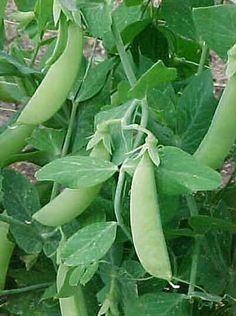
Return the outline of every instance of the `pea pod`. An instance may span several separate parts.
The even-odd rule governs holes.
[[[18,153],[26,144],[26,140],[31,134],[34,128],[34,126],[30,125],[16,125],[14,126],[9,128],[4,131],[0,136],[0,167],[4,166],[10,157]]]
[[[223,93],[221,97],[209,129],[194,155],[198,160],[211,167],[215,169],[219,168],[223,162],[225,158],[229,153],[233,145],[236,138],[236,123],[235,119],[236,115],[236,71],[235,67],[236,51],[236,44],[228,51],[228,66],[226,72],[229,78]]]
[[[69,280],[67,280],[66,275],[69,269],[67,266],[61,264],[58,269],[57,276],[57,289],[59,293],[62,287],[66,287],[66,290],[71,293],[71,295],[67,297],[59,299],[61,314],[63,316],[88,316],[87,310],[83,293],[82,289],[80,285],[73,287],[69,285]]]
[[[9,225],[5,223],[1,222],[0,223],[0,290],[3,290],[5,286],[5,281],[9,263],[14,248],[14,244],[8,240],[7,236],[9,227]]]
[[[17,121],[18,124],[37,125],[46,121],[52,117],[60,108],[66,99],[76,79],[79,69],[82,57],[83,47],[83,33],[81,27],[71,22],[68,28],[68,40],[64,51],[55,63],[50,68],[46,75],[30,100],[21,113]]]
[[[75,189],[66,189],[55,198],[33,215],[33,219],[34,219],[43,224],[49,226],[60,226],[64,224],[69,222],[82,213],[92,202],[96,197],[100,190],[103,184],[99,184],[94,186],[85,188]],[[91,152],[91,156],[106,160],[110,160],[110,154],[104,146],[102,142],[101,142],[95,146]]]
[[[131,189],[131,199],[130,212],[131,228],[134,245],[138,258],[146,271],[156,277],[170,281],[172,277],[171,267],[166,244],[163,232],[161,221],[154,171],[154,166],[150,158],[148,153],[145,153],[138,164],[134,173]]]
[[[46,66],[50,66],[51,65],[60,57],[66,46],[67,41],[68,37],[68,28],[66,20],[66,16],[62,15],[59,21],[59,26],[58,35],[55,47],[53,52],[49,59],[46,62]]]

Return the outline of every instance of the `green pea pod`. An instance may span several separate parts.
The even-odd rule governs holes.
[[[18,124],[37,125],[46,121],[52,117],[60,108],[65,101],[76,79],[79,69],[82,57],[83,47],[83,33],[81,27],[77,26],[76,24],[70,23],[68,29],[68,40],[64,51],[55,63],[50,68],[43,80],[30,100],[21,113],[17,121]]]
[[[228,62],[227,71],[228,81],[221,97],[212,121],[207,133],[196,151],[194,155],[198,160],[211,167],[215,169],[219,168],[223,163],[225,158],[229,153],[233,145],[236,138],[236,88],[236,47],[235,45],[228,51]]]
[[[131,220],[131,228],[134,245],[138,258],[146,271],[150,274],[156,277],[170,281],[172,277],[171,267],[168,253],[161,222],[154,171],[154,166],[147,152],[145,153],[138,164],[134,173],[131,189],[131,204],[130,208],[131,212],[130,216]]]
[[[69,222],[82,213],[92,202],[96,197],[100,190],[103,184],[99,184],[94,186],[85,188],[75,189],[66,189],[55,198],[33,215],[33,219],[34,219],[43,224],[49,226],[60,226],[64,224]],[[110,160],[110,154],[104,146],[102,142],[101,142],[95,146],[91,152],[91,156],[106,160]]]
[[[66,291],[74,293],[68,297],[62,298],[59,299],[61,314],[63,316],[88,316],[87,310],[83,293],[81,286],[79,285],[75,287],[71,287],[69,284],[68,280],[66,280],[66,275],[68,271],[69,268],[66,266],[61,264],[58,269],[57,276],[57,289],[59,293],[62,287],[67,287]]]
[[[9,263],[14,248],[14,244],[8,240],[7,236],[9,228],[9,225],[5,223],[1,222],[0,223],[0,290],[3,290],[5,286],[5,281]]]
[[[59,21],[59,28],[58,35],[55,47],[53,52],[49,59],[46,62],[46,66],[50,66],[51,65],[60,57],[64,50],[65,49],[68,37],[68,26],[66,21],[66,17],[63,15],[62,15]]]
[[[18,153],[26,144],[26,140],[31,134],[35,126],[29,125],[17,125],[10,127],[3,132],[0,136],[0,167],[3,167],[7,162],[10,157]]]

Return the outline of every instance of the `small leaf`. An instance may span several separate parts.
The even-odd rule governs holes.
[[[29,138],[27,142],[32,145],[37,149],[42,151],[51,152],[55,155],[59,155],[61,152],[61,150],[65,136],[65,131],[63,130],[57,130],[50,128],[43,127],[39,127],[34,130],[31,137]]]
[[[112,68],[114,65],[114,59],[110,59],[106,60],[99,64],[94,68],[91,68],[88,73],[83,82],[76,101],[78,102],[82,102],[87,100],[95,96],[103,87],[107,78],[109,72]]]
[[[96,158],[88,156],[68,156],[63,158],[58,159],[48,164],[39,170],[36,174],[37,179],[41,181],[48,180],[55,181],[69,188],[74,189],[82,187],[88,187],[96,185],[102,183],[112,176],[118,169],[117,166],[110,162]]]
[[[83,264],[89,264],[96,261],[100,260],[107,252],[110,248],[114,241],[116,236],[116,230],[117,226],[115,222],[105,222],[101,223],[96,223],[88,226],[80,230],[66,241],[61,250],[61,258],[65,263],[67,265],[71,266],[75,266]]]
[[[167,146],[160,150],[161,164],[157,170],[158,178],[158,182],[161,190],[165,194],[179,194],[198,191],[206,191],[216,189],[221,183],[221,177],[219,173],[208,167],[202,164],[189,154],[176,147]]]
[[[156,63],[148,70],[142,75],[134,86],[130,91],[130,95],[134,98],[140,99],[144,98],[148,91],[149,90],[153,88],[162,83],[172,81],[176,79],[177,75],[176,69],[174,68],[169,68],[165,66],[163,62],[159,60],[157,63]]]

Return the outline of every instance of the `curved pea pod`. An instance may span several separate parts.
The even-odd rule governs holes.
[[[199,146],[197,150],[194,154],[195,158],[207,165],[215,169],[219,168],[224,161],[225,157],[229,154],[230,150],[232,147],[236,138],[236,75],[233,75],[229,80],[226,85],[225,89],[222,95],[217,108],[210,126],[207,133]]]
[[[103,184],[98,184],[98,185],[76,189],[66,189],[56,197],[37,212],[33,216],[33,218],[42,224],[49,226],[60,226],[64,224],[69,222],[79,215],[91,204],[98,194]],[[110,154],[104,146],[102,142],[101,142],[95,146],[91,152],[90,156],[106,160],[110,160]]]
[[[59,293],[62,287],[63,287],[66,292],[70,293],[71,294],[67,297],[59,298],[60,307],[61,313],[62,316],[88,316],[86,305],[83,293],[82,287],[78,284],[75,288],[69,285],[69,280],[67,279],[67,275],[69,268],[66,266],[61,264],[58,269],[57,276],[57,289]]]
[[[70,22],[68,29],[68,40],[64,51],[57,60],[50,68],[46,75],[30,100],[21,113],[16,123],[22,124],[37,125],[48,120],[58,111],[65,101],[76,79],[81,62],[83,50],[83,33],[81,27],[80,27]]]
[[[16,125],[11,127],[10,127],[3,132],[0,136],[0,167],[4,166],[12,156],[20,152],[22,148],[26,145],[26,139],[31,135],[33,130],[36,126],[28,125]]]
[[[8,240],[7,236],[9,228],[9,225],[5,223],[0,221],[0,290],[3,290],[5,286],[5,281],[9,263],[11,258],[12,253],[14,248],[14,244]]]
[[[168,253],[162,227],[155,179],[154,170],[154,166],[147,152],[145,153],[138,164],[134,173],[131,188],[131,199],[130,212],[131,228],[134,245],[138,258],[146,271],[153,276],[170,281],[172,277],[171,267]]]
[[[46,62],[46,66],[50,66],[51,65],[60,57],[64,50],[65,49],[68,37],[68,26],[66,21],[66,17],[63,15],[62,15],[59,21],[59,25],[58,36],[57,38],[55,47],[53,52],[49,59]]]
[[[198,160],[211,167],[215,169],[219,168],[223,163],[225,158],[229,153],[233,145],[236,138],[236,69],[236,44],[228,51],[228,64],[227,68],[226,73],[228,77],[228,81],[221,97],[210,126],[205,136],[199,146],[194,155]]]

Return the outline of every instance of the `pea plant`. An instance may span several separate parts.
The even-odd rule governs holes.
[[[235,249],[236,217],[235,151],[236,126],[236,5],[228,1],[200,0],[126,0],[120,1],[102,0],[0,0],[0,117],[13,113],[0,126],[0,315],[49,316],[195,316],[236,316],[236,256]],[[213,75],[215,58],[224,62],[225,84],[218,90]],[[7,35],[9,24],[17,26],[17,35],[9,44]],[[15,8],[9,14],[9,4]]]

